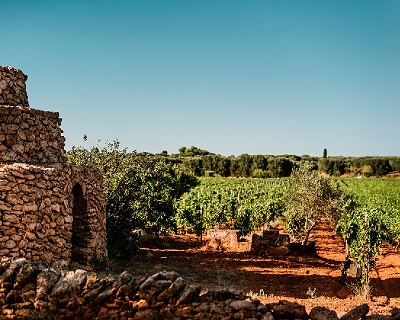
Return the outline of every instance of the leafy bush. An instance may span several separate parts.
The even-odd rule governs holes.
[[[178,167],[166,162],[162,158],[147,154],[139,154],[135,152],[128,153],[126,149],[120,150],[118,140],[103,147],[94,147],[89,150],[79,147],[74,147],[67,154],[67,159],[72,163],[94,167],[103,175],[106,199],[107,221],[107,237],[110,256],[122,256],[131,253],[137,249],[137,239],[132,230],[139,228],[154,227],[159,233],[175,228],[174,216],[175,214],[174,203],[182,194],[197,184],[197,179],[193,176],[182,171]]]

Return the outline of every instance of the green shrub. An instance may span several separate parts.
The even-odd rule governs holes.
[[[107,223],[107,238],[110,257],[129,255],[137,250],[137,237],[132,231],[138,228],[153,227],[159,232],[165,232],[175,228],[174,214],[175,216],[174,203],[179,197],[197,183],[197,179],[193,176],[184,172],[172,164],[165,162],[162,158],[147,154],[139,154],[135,152],[128,153],[126,149],[120,150],[118,140],[103,147],[94,147],[89,150],[79,147],[74,147],[67,154],[67,159],[72,163],[94,167],[103,175],[106,199]]]

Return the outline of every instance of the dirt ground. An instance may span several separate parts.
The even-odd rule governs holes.
[[[276,302],[280,300],[296,301],[301,304],[305,305],[308,312],[315,306],[323,306],[336,311],[339,317],[359,305],[366,302],[357,292],[357,283],[354,278],[354,270],[350,270],[346,286],[341,286],[339,282],[341,275],[341,267],[346,255],[341,241],[328,225],[321,225],[315,229],[313,236],[316,243],[316,254],[301,254],[297,253],[271,255],[260,257],[253,256],[248,252],[219,252],[207,250],[201,241],[194,235],[172,235],[143,243],[141,255],[135,257],[127,264],[119,267],[135,275],[152,273],[163,270],[174,270],[190,282],[200,284],[204,290],[219,287],[239,289],[250,295],[254,295],[264,303]],[[385,247],[376,267],[371,273],[372,300],[367,302],[370,307],[370,313],[381,314],[389,314],[393,307],[400,307],[400,255],[391,247]]]

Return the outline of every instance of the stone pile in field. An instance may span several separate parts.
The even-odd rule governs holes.
[[[268,230],[263,230],[262,234],[258,234],[254,233],[252,236],[251,248],[251,252],[257,256],[269,254],[287,254],[289,251],[290,240],[289,235],[285,234],[280,234],[278,229],[270,229]]]
[[[125,271],[119,275],[100,278],[96,273],[82,270],[68,271],[49,268],[41,264],[31,263],[24,259],[18,259],[13,261],[3,260],[0,264],[0,318],[19,319],[130,319],[134,320],[159,319],[260,319],[264,320],[293,319],[338,320],[336,312],[322,307],[314,307],[308,315],[303,305],[285,301],[264,305],[259,300],[247,298],[242,292],[234,290],[216,290],[203,292],[199,286],[189,284],[175,272],[162,271],[150,276],[134,277]],[[400,309],[394,309],[391,316],[366,316],[370,309],[366,304],[358,307],[343,316],[340,320],[377,319],[393,320],[400,319]]]

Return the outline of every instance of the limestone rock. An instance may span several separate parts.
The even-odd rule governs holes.
[[[146,309],[148,310],[138,311],[133,318],[133,320],[152,320],[157,319],[157,314],[154,310],[150,309]]]
[[[163,302],[169,301],[172,297],[183,289],[186,284],[186,282],[183,278],[179,277],[172,283],[171,283],[169,287],[167,288],[157,296],[157,300],[160,301],[165,301]]]
[[[256,306],[251,302],[246,300],[235,300],[230,303],[229,306],[230,307],[235,310],[240,310],[242,309],[247,310],[254,311],[256,310]]]
[[[282,301],[280,301],[280,303],[272,306],[272,313],[275,319],[307,319],[308,317],[307,313],[306,312],[305,307],[297,303],[290,303]]]
[[[51,296],[56,298],[65,297],[71,298],[80,294],[85,283],[87,278],[87,271],[83,270],[77,270],[75,271],[69,271],[65,273],[61,274],[61,276],[58,281],[55,285],[52,291]]]
[[[193,285],[189,285],[183,292],[182,294],[176,303],[176,305],[180,306],[178,305],[188,304],[196,300],[198,297],[200,293],[201,288],[199,286]]]
[[[25,319],[252,319],[271,320],[286,319],[337,320],[336,313],[320,306],[312,309],[309,318],[303,306],[293,302],[282,301],[268,305],[264,305],[257,299],[246,299],[242,297],[240,291],[230,290],[213,290],[200,294],[201,288],[195,285],[187,285],[185,280],[175,273],[161,272],[149,277],[144,276],[133,278],[129,273],[124,272],[117,276],[100,277],[95,273],[79,269],[74,271],[60,271],[21,259],[14,260],[2,258],[0,264],[0,278],[2,282],[0,288],[0,319],[6,318]],[[369,306],[363,305],[353,310],[347,315],[347,319],[357,319],[361,317],[367,320],[395,320],[399,314],[399,310],[394,308],[391,315],[372,315],[365,317]],[[138,288],[149,280],[141,292]],[[164,299],[159,299],[164,295]]]
[[[369,308],[368,304],[364,304],[355,308],[344,315],[339,319],[342,320],[356,320],[360,319],[364,317],[368,314],[369,310]]]
[[[315,306],[310,312],[310,316],[311,320],[338,320],[338,317],[335,311],[332,311],[326,308],[319,306]]]

